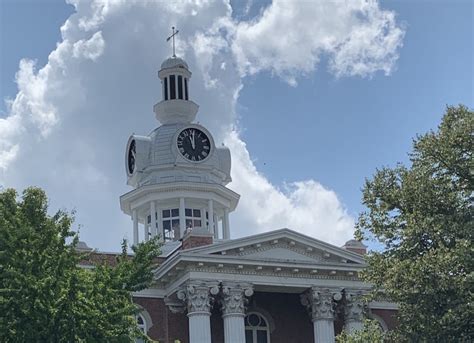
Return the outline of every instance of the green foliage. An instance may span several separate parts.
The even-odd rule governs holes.
[[[373,239],[383,245],[384,249],[380,252],[373,252],[368,257],[369,266],[362,277],[375,285],[376,290],[381,291],[400,305],[399,318],[400,322],[397,341],[424,342],[458,342],[474,340],[473,327],[474,300],[472,291],[474,287],[473,259],[473,223],[474,167],[472,157],[474,149],[474,113],[463,106],[448,107],[437,132],[430,132],[415,139],[410,159],[412,163],[411,168],[400,165],[394,168],[384,168],[377,170],[372,180],[367,180],[363,192],[363,202],[367,209],[359,218],[357,232],[359,238]]]
[[[350,334],[344,331],[336,337],[336,343],[384,343],[385,335],[375,320],[365,320],[362,330],[358,330]]]
[[[93,256],[79,255],[75,248],[78,241],[78,235],[70,229],[74,219],[73,215],[60,210],[53,216],[49,216],[47,212],[48,204],[46,195],[40,188],[29,188],[24,191],[20,202],[15,190],[9,189],[0,193],[0,342],[134,342],[137,337],[143,336],[137,327],[135,317],[138,308],[133,304],[130,292],[144,289],[151,283],[152,277],[153,260],[159,253],[159,246],[155,239],[133,248],[134,256],[129,256],[126,241],[122,245],[122,254],[118,256],[115,266],[108,265],[105,261],[96,263],[95,268],[84,269],[78,265]]]

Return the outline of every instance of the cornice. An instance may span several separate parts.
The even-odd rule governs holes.
[[[190,252],[204,252],[210,254],[226,250],[237,249],[241,247],[250,246],[260,243],[281,239],[292,240],[301,245],[315,248],[327,253],[340,256],[353,261],[357,263],[365,265],[365,261],[363,256],[325,242],[289,229],[284,228],[272,231],[244,237],[222,242],[208,246],[199,247],[187,250]]]

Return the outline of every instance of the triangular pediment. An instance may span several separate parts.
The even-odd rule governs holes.
[[[219,256],[225,257],[229,259],[290,263],[317,264],[365,264],[362,256],[346,250],[301,234],[287,229],[282,229],[256,235],[213,244],[208,246],[191,249],[184,253],[189,254]]]
[[[265,260],[268,261],[282,260],[290,262],[314,262],[316,257],[306,255],[297,251],[291,250],[286,247],[275,247],[270,249],[250,251],[250,253],[236,255],[242,258]],[[316,260],[320,260],[317,257]]]

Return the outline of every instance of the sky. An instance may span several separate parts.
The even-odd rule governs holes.
[[[413,137],[437,127],[447,105],[463,104],[474,108],[473,81],[474,10],[472,1],[263,1],[181,1],[177,2],[89,0],[61,0],[29,1],[0,0],[0,94],[3,100],[0,106],[0,187],[21,190],[32,185],[44,188],[50,199],[50,212],[60,209],[74,210],[81,239],[92,247],[107,251],[119,251],[121,238],[132,238],[132,222],[120,210],[118,196],[128,191],[124,163],[125,145],[130,134],[147,134],[159,125],[152,110],[161,93],[157,72],[162,61],[172,53],[165,40],[172,26],[178,27],[177,54],[186,59],[193,74],[190,85],[190,98],[200,105],[197,120],[211,131],[216,141],[229,147],[232,155],[232,183],[228,186],[241,195],[239,206],[231,216],[231,237],[238,237],[286,227],[339,246],[352,237],[357,216],[363,209],[361,189],[377,168],[408,162]]]

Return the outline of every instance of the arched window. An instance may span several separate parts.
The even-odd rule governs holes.
[[[136,318],[137,322],[137,325],[140,330],[141,331],[146,334],[148,330],[146,321],[143,316],[142,314],[137,314]],[[140,338],[136,340],[136,343],[141,343],[145,342]]]
[[[245,331],[246,343],[270,343],[270,330],[268,321],[259,313],[255,312],[249,312],[245,318]]]
[[[137,326],[139,330],[146,334],[147,334],[150,329],[153,325],[151,318],[149,314],[145,309],[140,306],[138,306],[140,310],[140,311],[136,316],[136,320]],[[134,341],[137,343],[143,343],[144,341],[143,339],[139,338],[138,338]]]

